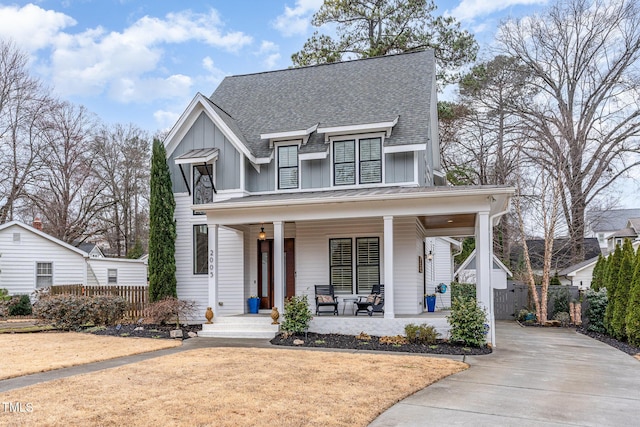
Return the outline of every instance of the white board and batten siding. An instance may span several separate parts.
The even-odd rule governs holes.
[[[441,283],[447,284],[447,292],[443,294],[436,293],[437,298],[436,303],[436,308],[448,308],[451,304],[450,283],[452,282],[454,270],[452,256],[451,243],[444,239],[438,238],[426,238],[426,247],[427,255],[430,250],[432,254],[432,259],[426,261],[426,290],[427,294],[434,294],[437,286]]]
[[[205,225],[207,220],[205,215],[194,215],[191,210],[191,197],[186,193],[175,193],[176,208],[174,214],[177,229],[175,259],[176,257],[176,271],[178,298],[196,302],[196,311],[192,320],[203,320],[206,309],[209,304],[209,283],[207,274],[194,274],[193,229],[194,225]],[[245,297],[244,232],[224,227],[218,227],[218,247],[219,251],[218,266],[218,301],[223,304],[218,306],[215,311],[221,316],[244,313]]]
[[[89,258],[87,261],[93,274],[89,274],[87,284],[91,285],[91,278],[97,281],[96,285],[104,286],[109,285],[108,276],[109,270],[116,270],[116,283],[110,283],[121,286],[142,286],[147,285],[147,266],[144,261],[135,259],[94,258]]]
[[[86,265],[84,257],[81,253],[68,248],[18,225],[12,225],[0,231],[0,288],[6,288],[10,294],[29,294],[35,290],[36,284],[36,266],[37,262],[52,263],[52,280],[54,285],[75,284],[86,283]]]

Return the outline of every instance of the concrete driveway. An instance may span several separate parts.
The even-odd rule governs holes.
[[[460,425],[483,426],[553,426],[568,425],[591,426],[625,426],[640,425],[640,361],[609,346],[568,329],[552,328],[522,328],[514,322],[497,322],[496,329],[498,347],[491,356],[469,357],[465,361],[472,366],[469,370],[449,377],[399,402],[376,419],[370,426],[441,426]]]

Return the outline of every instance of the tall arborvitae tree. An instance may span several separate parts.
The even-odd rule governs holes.
[[[640,346],[640,247],[635,255],[635,266],[633,280],[629,295],[627,307],[626,320],[627,335],[629,343],[635,346]]]
[[[610,255],[607,264],[606,286],[607,292],[608,303],[605,315],[605,326],[609,334],[613,334],[612,323],[615,304],[615,295],[618,282],[619,273],[623,254],[621,246],[617,246],[613,254]]]
[[[635,268],[635,254],[629,239],[625,239],[622,251],[622,257],[615,294],[615,300],[611,324],[613,335],[617,339],[622,340],[626,339],[626,321],[627,307],[631,283],[632,281]]]
[[[176,227],[174,217],[175,204],[169,170],[166,160],[166,150],[161,141],[154,139],[151,164],[150,191],[150,218],[149,241],[149,293],[151,301],[157,301],[166,297],[177,297],[177,291],[175,253]]]
[[[596,263],[594,267],[592,275],[592,279],[590,287],[595,291],[599,291],[600,289],[604,287],[604,275],[606,271],[606,259],[600,254]]]

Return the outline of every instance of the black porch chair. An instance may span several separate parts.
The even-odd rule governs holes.
[[[326,286],[324,285],[315,285],[316,316],[321,314],[319,313],[331,313],[337,316],[338,314],[338,301],[334,293],[334,287],[331,285]],[[333,307],[333,311],[321,311],[320,308],[323,307]]]
[[[374,313],[379,312],[384,313],[384,285],[380,284],[381,285],[373,285],[370,295],[366,297],[359,297],[359,300],[355,302],[357,308],[355,313],[356,317],[358,313],[367,313],[370,317]]]

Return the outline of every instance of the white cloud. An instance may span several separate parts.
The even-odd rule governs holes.
[[[149,78],[143,79],[122,77],[115,81],[110,86],[110,98],[122,103],[139,102],[150,102],[162,99],[168,99],[181,97],[190,92],[193,84],[192,78],[181,74],[177,74],[164,78]]]
[[[159,129],[164,130],[168,130],[176,123],[180,116],[180,113],[173,111],[162,110],[158,110],[153,113],[153,115]]]
[[[296,0],[295,6],[293,8],[286,6],[283,14],[278,16],[272,24],[272,26],[284,36],[290,36],[298,34],[304,35],[310,25],[311,17],[320,7],[323,3],[323,0]]]
[[[263,40],[258,51],[253,53],[257,56],[263,57],[262,63],[265,68],[269,70],[276,68],[277,64],[281,57],[279,44],[278,45],[271,41]]]
[[[13,6],[4,6],[0,5],[0,38],[11,39],[19,46],[27,51],[32,52],[49,46],[57,34],[64,29],[78,24],[74,19],[62,13],[51,10],[45,10],[33,4],[28,4],[20,8]]]
[[[202,59],[202,67],[207,71],[207,75],[198,79],[203,81],[208,85],[214,84],[217,85],[227,74],[222,70],[216,67],[212,58],[208,56]]]
[[[549,0],[505,0],[497,1],[475,0],[462,0],[458,6],[450,12],[447,13],[461,21],[471,21],[478,17],[485,16],[515,6],[542,5],[547,4]]]
[[[13,38],[21,48],[33,51],[44,48],[51,48],[51,57],[41,60],[40,69],[49,76],[56,92],[63,96],[79,95],[86,97],[104,94],[119,102],[147,102],[157,99],[186,96],[193,86],[192,78],[179,74],[171,75],[162,67],[162,63],[170,60],[164,50],[173,45],[201,44],[230,52],[236,52],[252,42],[252,38],[244,33],[236,31],[226,31],[217,12],[213,9],[206,13],[194,13],[190,11],[172,12],[161,18],[144,16],[122,31],[110,31],[101,27],[92,28],[76,33],[66,32],[65,28],[76,25],[76,21],[67,15],[30,4],[21,8],[0,6],[0,36]]]

